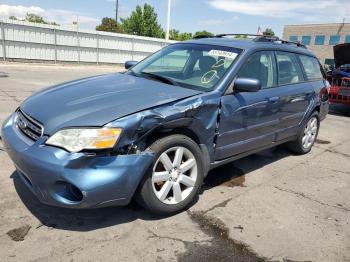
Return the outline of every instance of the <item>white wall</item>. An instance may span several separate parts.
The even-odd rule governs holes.
[[[73,31],[63,27],[30,23],[19,21],[8,20],[4,21],[0,21],[0,60],[12,59],[35,60],[43,60],[55,62],[112,63],[123,63],[128,60],[141,60],[152,53],[173,42],[160,39],[128,35],[94,31]]]

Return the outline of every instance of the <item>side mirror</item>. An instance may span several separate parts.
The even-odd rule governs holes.
[[[256,79],[248,78],[237,78],[234,83],[234,90],[238,92],[256,92],[260,90],[262,86],[260,80]]]
[[[126,61],[124,67],[125,65],[125,69],[127,69],[127,70],[134,66],[139,62],[136,61]]]

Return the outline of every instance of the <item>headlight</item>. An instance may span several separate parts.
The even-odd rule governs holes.
[[[84,129],[79,128],[75,129],[66,129],[59,131],[52,136],[47,140],[46,144],[63,148],[71,152],[78,152],[85,149],[89,150],[98,149],[109,149],[114,147],[117,142],[122,131],[120,128],[103,128],[97,129],[93,128],[89,129]]]

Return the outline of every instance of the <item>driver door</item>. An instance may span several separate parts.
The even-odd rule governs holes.
[[[235,92],[226,95],[221,98],[221,114],[215,153],[216,160],[220,160],[269,145],[274,142],[276,131],[278,128],[281,103],[277,94],[275,94],[275,87],[277,83],[276,65],[273,51],[261,51],[255,53],[249,57],[238,73],[237,77],[259,79],[262,85],[262,89],[257,92]]]

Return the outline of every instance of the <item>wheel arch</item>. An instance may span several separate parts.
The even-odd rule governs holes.
[[[316,112],[320,115],[321,109],[321,104],[316,100],[312,100],[312,101],[305,113],[302,119],[299,123],[299,127],[302,127],[305,122],[308,121],[308,120],[313,113]]]
[[[208,144],[208,140],[212,141],[208,135],[204,135],[208,132],[202,127],[194,119],[188,118],[184,118],[168,122],[156,127],[143,136],[141,140],[137,143],[142,144],[142,148],[145,149],[157,140],[172,135],[183,135],[193,140],[199,147],[202,152],[203,161],[204,165],[204,172],[206,176],[210,168],[211,159],[211,155],[210,153],[213,149],[213,142]]]
[[[320,105],[316,105],[313,111],[313,112],[316,111],[320,114],[321,106]]]

